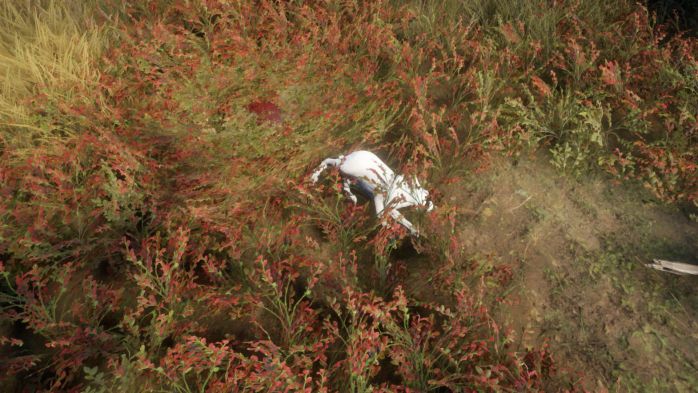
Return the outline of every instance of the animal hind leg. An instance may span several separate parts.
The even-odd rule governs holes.
[[[410,221],[405,218],[399,211],[394,208],[389,207],[390,210],[389,213],[392,218],[409,230],[412,235],[417,237],[419,236],[419,232]],[[385,211],[384,196],[381,194],[376,194],[374,198],[374,202],[377,216],[382,220],[382,225],[385,226],[388,224],[383,220]]]
[[[419,232],[410,221],[405,218],[399,211],[395,209],[391,209],[390,212],[391,217],[397,221],[406,228],[410,231],[411,235],[418,237],[419,237]]]
[[[351,188],[351,181],[348,177],[343,180],[343,190],[352,201],[355,205],[357,202],[357,198],[352,192],[350,186]]]

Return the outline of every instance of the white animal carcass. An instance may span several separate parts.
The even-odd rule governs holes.
[[[391,217],[407,228],[413,235],[418,236],[418,232],[414,227],[398,210],[405,207],[414,206],[425,206],[428,212],[435,208],[431,201],[428,201],[429,192],[420,186],[415,176],[413,184],[408,183],[402,175],[397,175],[379,158],[374,154],[368,151],[356,151],[346,155],[341,155],[336,158],[326,158],[313,173],[311,179],[313,183],[317,182],[321,173],[330,166],[338,167],[343,179],[343,189],[351,200],[356,203],[357,199],[350,188],[353,183],[367,197],[373,199],[376,213],[381,218],[386,210]]]

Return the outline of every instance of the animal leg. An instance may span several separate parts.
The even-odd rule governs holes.
[[[381,225],[385,227],[389,225],[387,223],[383,216],[383,212],[385,208],[384,199],[384,198],[383,194],[377,193],[374,196],[374,205],[377,217],[381,220]]]
[[[312,183],[316,183],[319,179],[320,174],[329,166],[333,166],[335,167],[341,165],[341,163],[343,156],[338,157],[340,158],[328,158],[323,161],[313,173],[311,177]]]
[[[400,212],[393,208],[390,208],[389,215],[394,219],[409,230],[411,234],[415,236],[419,236],[419,232],[414,228],[413,224],[406,219]],[[377,194],[374,198],[374,202],[377,215],[382,218],[385,209],[384,200],[384,196],[381,194]],[[382,220],[382,225],[387,226],[386,220]]]
[[[384,204],[384,197],[381,193],[376,193],[374,196],[374,205],[376,213],[377,216],[380,217],[385,207]]]
[[[399,211],[395,209],[391,209],[390,212],[391,217],[392,217],[402,225],[409,230],[412,235],[418,237],[419,235],[419,231],[414,227],[412,223],[403,216]]]
[[[351,184],[351,180],[348,178],[344,178],[343,183],[343,190],[352,201],[355,205],[357,202],[357,197],[352,193],[350,188]]]

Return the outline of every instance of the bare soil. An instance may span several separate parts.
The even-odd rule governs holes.
[[[619,185],[605,176],[597,175],[579,179],[559,174],[543,157],[524,159],[516,165],[509,160],[497,160],[487,172],[471,175],[441,190],[444,198],[463,207],[464,214],[458,228],[460,240],[469,255],[494,258],[497,263],[507,263],[516,267],[513,285],[513,304],[499,306],[499,315],[507,321],[517,342],[526,347],[539,346],[548,341],[561,369],[579,376],[579,383],[590,391],[698,391],[698,304],[697,277],[672,275],[651,270],[642,265],[655,257],[698,263],[698,224],[679,209],[662,204],[642,189],[626,183]],[[421,277],[430,264],[416,260],[406,281],[408,291],[417,297],[428,296],[428,286]]]

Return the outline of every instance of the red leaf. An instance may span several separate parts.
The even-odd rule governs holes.
[[[551,95],[551,90],[549,86],[540,78],[537,76],[533,76],[532,78],[532,82],[533,84],[542,96],[546,96],[546,97]]]
[[[610,62],[606,61],[605,65],[600,65],[599,67],[601,71],[601,78],[604,83],[608,85],[613,86],[620,84],[619,76],[620,78],[620,73],[617,62]]]

